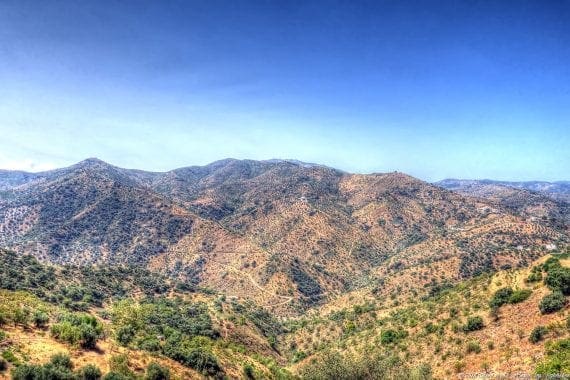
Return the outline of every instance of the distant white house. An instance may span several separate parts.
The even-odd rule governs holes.
[[[546,250],[551,251],[556,250],[557,248],[556,244],[550,243],[545,245]]]

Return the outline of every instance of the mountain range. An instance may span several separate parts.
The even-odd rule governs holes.
[[[324,166],[291,160],[260,161],[227,159],[204,166],[192,166],[161,173],[119,168],[97,159],[88,159],[70,167],[39,173],[0,170],[0,246],[35,256],[42,261],[60,264],[133,264],[160,271],[194,286],[214,289],[240,299],[249,299],[282,315],[293,315],[360,289],[387,295],[398,287],[413,292],[471,277],[489,270],[523,266],[551,249],[568,245],[568,183],[539,183],[510,185],[502,182],[448,180],[431,184],[398,172],[378,174],[352,174]]]

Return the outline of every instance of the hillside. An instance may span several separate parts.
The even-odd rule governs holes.
[[[362,289],[350,292],[347,299],[319,307],[312,314],[280,321],[261,308],[197,288],[190,288],[167,277],[132,266],[110,267],[84,267],[43,265],[34,258],[0,250],[0,379],[97,379],[104,375],[106,379],[190,379],[213,378],[274,379],[409,379],[449,379],[484,372],[507,375],[522,374],[568,374],[570,359],[570,253],[544,257],[523,269],[504,270],[440,287],[421,297],[406,297],[403,292],[393,297],[363,296]]]
[[[149,373],[149,364],[154,363],[168,370],[173,378],[182,379],[210,377],[215,378],[238,378],[247,371],[258,378],[283,378],[290,375],[280,364],[286,361],[274,347],[281,325],[268,313],[249,303],[245,304],[193,288],[135,266],[85,267],[43,265],[31,256],[19,256],[12,252],[0,250],[0,378],[6,378],[10,372],[42,372],[41,368],[32,366],[48,363],[55,353],[68,355],[78,376],[89,365],[94,365],[104,374],[112,371],[118,379],[133,379]],[[72,378],[67,367],[47,377],[51,379]],[[43,371],[55,371],[48,364]]]
[[[70,167],[42,173],[2,172],[0,182],[0,244],[21,253],[31,254],[43,261],[62,264],[111,263],[129,263],[158,271],[191,284],[213,289],[243,300],[249,299],[281,315],[293,315],[357,289],[376,283],[378,295],[390,294],[397,286],[424,293],[426,287],[447,281],[456,281],[499,268],[523,266],[545,253],[547,245],[562,248],[568,243],[567,226],[525,217],[506,205],[492,200],[461,195],[399,173],[361,175],[347,173],[323,166],[283,160],[257,161],[228,159],[200,167],[187,167],[163,173],[155,173],[118,168],[96,159],[90,159]]]
[[[567,228],[570,224],[570,185],[566,182],[508,182],[484,180],[460,180],[448,179],[435,183],[439,186],[469,196],[483,198],[502,206],[514,213],[523,217],[542,221],[555,228]]]
[[[291,322],[291,332],[285,335],[284,342],[293,350],[291,358],[297,364],[293,367],[306,378],[351,378],[362,371],[381,370],[382,376],[395,377],[405,367],[415,368],[416,379],[429,374],[436,378],[459,378],[479,373],[508,376],[519,374],[570,374],[570,311],[567,297],[560,295],[557,302],[545,302],[561,289],[558,280],[563,272],[564,294],[570,295],[569,280],[570,262],[568,254],[542,258],[525,269],[500,271],[493,274],[482,275],[453,286],[440,287],[424,297],[405,297],[402,293],[392,297],[366,298],[356,292],[348,298],[351,302],[337,303],[335,308],[325,307],[313,315]]]
[[[481,187],[490,186],[496,186],[502,188],[506,187],[510,188],[519,189],[541,194],[556,200],[570,202],[570,181],[564,181],[549,182],[545,181],[522,181],[518,182],[508,181],[482,180],[443,179],[435,184],[448,189],[460,191],[464,189],[466,190],[470,188],[476,189]]]

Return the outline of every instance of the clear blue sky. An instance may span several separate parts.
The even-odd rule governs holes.
[[[0,0],[0,167],[36,170],[67,165],[93,155],[119,166],[153,170],[165,170],[229,157],[258,159],[291,158],[324,164],[355,172],[403,171],[429,181],[448,177],[517,180],[570,180],[570,1],[367,1],[74,1]]]

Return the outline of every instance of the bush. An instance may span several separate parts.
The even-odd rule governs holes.
[[[540,301],[539,308],[542,314],[546,314],[555,312],[563,308],[565,303],[565,298],[561,292],[554,292],[546,296]]]
[[[45,327],[49,321],[49,317],[47,313],[37,310],[39,311],[35,311],[32,318],[33,322],[36,327],[41,328]]]
[[[300,378],[308,380],[317,380],[330,379],[341,380],[364,379],[411,379],[424,380],[431,379],[431,368],[427,365],[421,365],[415,368],[410,368],[406,363],[396,356],[381,355],[377,353],[373,354],[353,356],[354,355],[342,355],[338,352],[324,351],[317,360],[310,360],[299,369],[300,374]]]
[[[49,364],[54,367],[64,369],[70,369],[70,371],[73,367],[72,363],[69,355],[63,353],[59,353],[51,357]]]
[[[466,324],[463,327],[463,331],[466,332],[470,332],[483,329],[484,325],[483,320],[480,316],[476,316],[474,317],[469,317]]]
[[[98,339],[102,338],[103,327],[101,323],[93,316],[86,314],[66,314],[59,317],[59,323],[54,324],[51,328],[51,334],[55,339],[75,345],[77,344],[83,348],[91,349],[95,347]]]
[[[115,337],[118,343],[125,347],[129,345],[133,339],[135,334],[135,333],[134,329],[130,326],[126,325],[127,326],[123,326],[119,327],[116,333],[116,337]]]
[[[381,332],[380,340],[381,344],[386,345],[395,343],[404,338],[408,335],[406,331],[402,330],[396,330],[388,329]]]
[[[39,380],[45,378],[45,372],[43,367],[35,365],[20,365],[12,370],[11,374],[12,380]]]
[[[479,342],[475,341],[469,341],[467,345],[467,353],[480,353],[481,351],[480,345]]]
[[[554,291],[558,291],[565,295],[570,295],[570,268],[560,267],[556,267],[549,271],[545,279],[545,283],[550,289]]]
[[[514,304],[522,302],[528,299],[532,293],[532,291],[528,289],[523,289],[521,290],[515,290],[509,298],[508,302],[511,304]]]
[[[129,367],[128,356],[124,354],[115,355],[110,358],[109,363],[110,369],[112,373],[122,376],[121,379],[134,378],[134,374]]]
[[[185,359],[185,364],[195,369],[203,374],[207,376],[214,376],[219,374],[223,372],[220,366],[216,357],[210,352],[199,348],[195,348],[188,353]]]
[[[25,308],[18,308],[14,313],[13,320],[15,325],[20,325],[24,327],[26,327],[29,321],[30,313],[29,309]]]
[[[146,372],[145,379],[146,380],[169,380],[170,378],[170,373],[169,369],[161,366],[157,363],[153,362],[148,365]]]
[[[78,377],[81,380],[97,380],[101,379],[102,375],[101,371],[96,365],[90,364],[83,367],[79,370]]]
[[[20,363],[19,361],[12,351],[8,350],[6,350],[2,352],[2,358],[11,363],[15,365],[19,365]]]
[[[505,287],[497,290],[490,301],[489,304],[491,308],[497,308],[507,303],[509,299],[513,293],[513,289],[509,287]]]
[[[530,273],[526,280],[526,282],[532,283],[534,282],[538,282],[542,280],[542,273],[538,271],[534,271]]]
[[[50,360],[50,362],[42,366],[25,364],[17,367],[13,370],[11,375],[13,380],[76,380],[77,376],[72,371],[73,365],[68,355],[64,354],[55,354]]]
[[[534,344],[535,344],[542,340],[548,332],[547,328],[543,326],[536,326],[532,331],[529,337],[529,341]]]
[[[542,264],[542,269],[548,273],[552,270],[555,269],[560,268],[561,266],[559,259],[551,256]]]
[[[548,342],[546,346],[546,355],[545,360],[540,363],[536,368],[536,374],[566,374],[570,373],[570,339],[563,339],[555,342]]]
[[[508,303],[511,304],[519,303],[525,301],[531,295],[532,291],[524,289],[522,290],[514,290],[510,287],[506,287],[500,289],[495,292],[492,298],[489,303],[489,306],[494,309],[498,308]]]
[[[251,364],[247,363],[248,364],[245,364],[243,368],[243,372],[244,378],[249,380],[253,380],[255,379],[255,375],[253,366]]]

